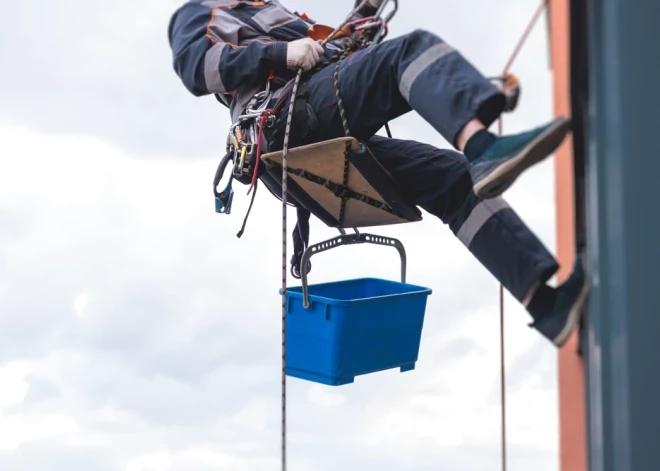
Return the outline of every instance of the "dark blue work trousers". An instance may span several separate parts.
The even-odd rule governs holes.
[[[464,155],[453,150],[443,150],[418,141],[388,138],[375,135],[387,122],[414,110],[451,143],[455,143],[457,135],[465,124],[477,116],[487,127],[498,118],[504,106],[504,98],[500,90],[484,77],[454,49],[434,34],[417,29],[410,34],[386,41],[358,52],[340,63],[339,88],[351,135],[366,143],[372,153],[399,183],[409,201],[442,220],[468,249],[517,300],[522,301],[535,282],[546,282],[558,269],[557,261],[501,197],[482,201],[473,193],[473,184]],[[334,63],[309,78],[308,102],[318,122],[315,128],[303,138],[296,134],[295,123],[291,131],[290,147],[342,137],[344,132],[333,84]],[[288,100],[284,103],[282,117],[286,119]]]

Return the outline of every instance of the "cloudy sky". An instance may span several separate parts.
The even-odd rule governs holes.
[[[280,393],[280,204],[265,191],[259,193],[245,236],[235,238],[250,198],[238,187],[232,218],[214,214],[211,182],[224,145],[229,114],[213,98],[197,99],[186,92],[173,71],[166,33],[167,22],[179,0],[117,0],[105,3],[62,0],[55,2],[5,2],[0,20],[0,355],[0,471],[258,471],[279,469]],[[289,378],[289,469],[293,471],[376,470],[386,471],[499,470],[498,285],[441,222],[426,214],[422,223],[379,230],[402,240],[409,251],[409,282],[432,287],[417,370],[403,374],[393,371],[362,377],[350,386],[331,388]],[[527,326],[528,316],[507,294],[506,305],[509,470],[557,470],[556,350]],[[487,75],[499,72],[537,4],[536,0],[486,1],[404,0],[389,33],[394,37],[418,27],[433,31],[454,45]],[[551,118],[552,102],[546,24],[542,18],[514,67],[525,85],[519,111],[505,120],[505,130],[513,133]],[[528,172],[505,197],[554,251],[554,178],[551,160]],[[397,279],[396,255],[387,256],[378,247],[352,247],[316,261],[311,282],[375,275]],[[331,26],[341,22],[353,1],[287,0],[283,3]],[[423,140],[443,147],[448,144],[415,114],[390,123],[395,136]],[[311,232],[314,242],[337,234],[316,221]]]

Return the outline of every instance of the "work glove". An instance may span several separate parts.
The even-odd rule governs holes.
[[[320,58],[324,51],[323,47],[317,42],[310,38],[303,38],[288,43],[287,48],[287,67],[290,69],[298,69],[302,67],[304,71],[308,71],[319,62]]]

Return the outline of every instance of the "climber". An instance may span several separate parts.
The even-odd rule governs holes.
[[[560,267],[555,259],[501,196],[525,169],[549,156],[561,143],[570,129],[569,119],[561,118],[521,134],[499,137],[487,130],[506,107],[502,91],[478,72],[456,49],[431,32],[417,30],[362,49],[345,58],[340,64],[339,87],[351,135],[365,143],[375,157],[398,182],[409,201],[441,219],[490,273],[525,307],[534,321],[529,324],[557,346],[562,347],[579,321],[588,292],[588,281],[582,253],[576,256],[572,274],[557,288],[547,283]],[[229,107],[233,123],[269,79],[274,101],[287,99],[273,127],[265,130],[270,150],[280,149],[288,108],[287,86],[301,67],[306,71],[344,46],[347,36],[331,40],[323,47],[309,36],[318,25],[306,15],[289,12],[278,0],[256,2],[223,0],[211,1],[191,0],[177,9],[167,27],[175,70],[186,88],[195,96],[215,95]],[[333,86],[333,64],[311,75],[302,86],[308,116],[293,116],[289,148],[344,136],[343,127]],[[375,134],[388,122],[414,110],[457,150],[440,149],[422,142],[384,137]],[[367,0],[356,12],[356,19],[374,15],[383,0]]]

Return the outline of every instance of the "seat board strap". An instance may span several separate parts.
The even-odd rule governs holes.
[[[344,225],[344,221],[347,197],[349,174],[349,168],[350,164],[349,157],[351,150],[351,141],[347,140],[345,144],[344,155],[343,181],[342,185],[340,213],[339,216],[339,225],[342,226]]]
[[[326,178],[323,178],[304,169],[288,167],[289,173],[300,177],[324,187],[328,188],[334,194],[344,202],[348,199],[354,199],[365,203],[371,206],[389,213],[397,217],[406,220],[410,220],[397,212],[386,203],[379,201],[368,196],[351,190],[343,185],[339,185]],[[280,166],[282,165],[267,158],[268,164]]]

